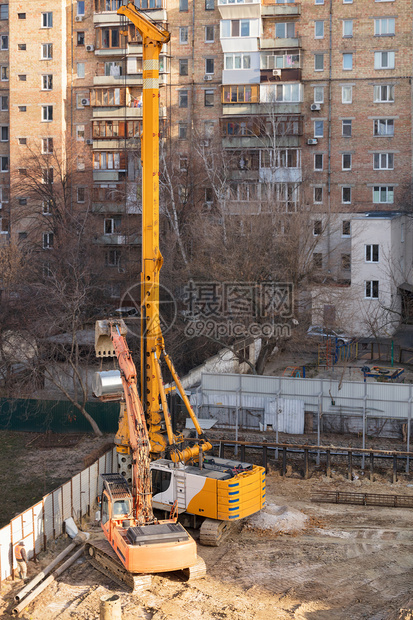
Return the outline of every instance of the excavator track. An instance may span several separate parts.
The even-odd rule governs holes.
[[[94,567],[119,585],[127,588],[133,593],[142,591],[150,588],[152,583],[152,576],[147,574],[135,575],[127,571],[121,563],[110,545],[106,539],[97,539],[86,544],[85,553],[89,561]]]
[[[232,524],[230,522],[211,519],[206,518],[203,522],[200,529],[200,536],[199,541],[201,545],[208,546],[213,546],[218,547],[224,539],[229,533]]]
[[[196,564],[188,568],[181,571],[184,575],[186,581],[194,581],[202,578],[206,576],[206,566],[204,560],[199,556]]]

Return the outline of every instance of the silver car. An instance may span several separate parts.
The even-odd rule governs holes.
[[[336,339],[338,345],[348,344],[352,342],[353,338],[347,335],[343,330],[339,328],[333,329],[326,329],[321,326],[310,326],[307,331],[307,336],[313,337],[319,340],[323,339],[328,338]]]

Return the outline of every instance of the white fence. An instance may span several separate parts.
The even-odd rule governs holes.
[[[14,548],[19,541],[24,540],[27,554],[29,559],[46,549],[47,542],[62,534],[64,520],[70,517],[79,522],[81,517],[90,513],[94,506],[97,496],[101,494],[103,483],[99,474],[117,472],[116,447],[100,457],[97,461],[54,491],[43,497],[41,501],[12,519],[10,523],[0,530],[0,582],[10,576],[17,565],[14,555]]]

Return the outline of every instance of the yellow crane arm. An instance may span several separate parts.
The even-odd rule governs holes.
[[[159,27],[144,14],[138,11],[133,3],[131,2],[125,6],[121,6],[117,11],[117,13],[125,16],[132,22],[139,31],[144,39],[149,39],[155,42],[158,42],[162,44],[169,42],[170,38],[169,32]]]

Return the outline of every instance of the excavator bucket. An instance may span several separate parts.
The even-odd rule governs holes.
[[[127,332],[127,327],[122,319],[106,319],[96,321],[95,328],[95,352],[97,357],[115,357],[116,355],[111,338],[111,329],[113,326],[117,326],[121,336],[126,336]]]

